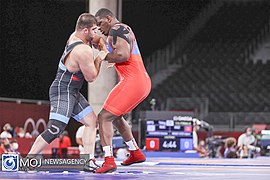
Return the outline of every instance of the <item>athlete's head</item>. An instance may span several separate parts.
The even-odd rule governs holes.
[[[230,137],[226,139],[225,142],[225,147],[228,148],[234,147],[236,144],[236,139],[234,137]]]
[[[79,17],[76,24],[75,30],[81,32],[87,39],[94,38],[92,37],[96,34],[97,28],[97,22],[94,16],[88,13],[84,13],[79,16]]]
[[[245,130],[246,135],[248,136],[252,135],[252,129],[250,127],[246,127]]]
[[[99,25],[100,30],[103,34],[107,36],[108,35],[112,25],[112,20],[116,18],[115,17],[113,13],[108,9],[104,8],[100,8],[102,9],[99,9],[95,15],[97,22],[98,27]]]

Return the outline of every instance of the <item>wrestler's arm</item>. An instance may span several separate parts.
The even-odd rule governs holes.
[[[82,138],[76,138],[76,143],[79,145],[83,146]]]
[[[97,73],[96,75],[97,77],[100,71],[101,63],[104,59],[103,59],[99,56],[98,55],[94,61],[94,65]]]
[[[108,41],[111,46],[113,50],[112,52],[108,53],[105,59],[107,61],[110,63],[117,63],[124,62],[128,60],[130,56],[130,47],[131,37],[130,32],[121,26],[117,26],[119,27],[113,27],[110,32],[108,37]]]
[[[106,41],[100,36],[99,35],[95,35],[92,41],[93,46],[97,49],[101,51],[101,50],[106,51],[107,49],[106,45]]]
[[[98,56],[94,61],[93,56],[92,48],[89,46],[85,45],[81,45],[81,47],[77,49],[74,53],[75,53],[77,64],[78,62],[79,67],[83,74],[86,81],[91,82],[93,82],[96,78],[98,74],[100,69],[100,65],[103,59],[102,59]]]

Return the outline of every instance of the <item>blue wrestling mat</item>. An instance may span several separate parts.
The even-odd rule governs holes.
[[[154,157],[152,158],[158,157],[162,157],[177,158],[199,158],[199,154],[197,153],[195,153],[191,152],[193,153],[177,152],[171,152],[155,151],[145,151],[143,152],[146,156],[147,157],[152,157],[150,158]]]
[[[215,159],[185,158],[160,158],[148,158],[146,162],[129,166],[120,166],[121,160],[117,159],[116,160],[118,167],[117,171],[109,174],[97,174],[71,169],[65,170],[58,167],[47,171],[31,172],[24,172],[20,171],[14,172],[10,172],[0,171],[0,179],[74,179],[96,179],[110,180],[127,179],[132,179],[149,180],[153,179],[157,180],[172,179],[179,180],[177,179],[198,180],[223,180],[227,179],[242,180],[242,179],[249,180],[259,179],[262,180],[269,180],[270,174],[270,157],[261,157],[254,159]],[[98,158],[97,164],[102,164],[103,160]]]

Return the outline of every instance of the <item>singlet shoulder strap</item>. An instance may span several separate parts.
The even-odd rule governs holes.
[[[77,41],[73,43],[72,44],[66,45],[66,52],[67,52],[71,51],[74,47],[80,44],[84,44],[83,43],[82,41]]]
[[[64,63],[66,56],[72,51],[75,46],[82,44],[85,44],[81,41],[77,41],[75,42],[68,45],[69,44],[67,44],[64,51],[62,56],[60,60],[60,62]]]

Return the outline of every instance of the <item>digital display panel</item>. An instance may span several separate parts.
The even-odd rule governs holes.
[[[193,122],[191,121],[173,120],[147,120],[146,123],[146,137],[168,136],[183,137],[192,137],[193,126]]]
[[[146,149],[148,150],[159,151],[167,150],[172,151],[182,151],[189,150],[193,149],[193,142],[192,144],[193,138],[193,123],[192,119],[188,119],[168,120],[154,120],[148,119],[150,120],[146,120]]]

